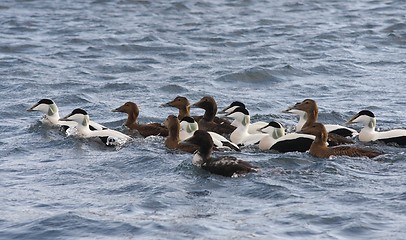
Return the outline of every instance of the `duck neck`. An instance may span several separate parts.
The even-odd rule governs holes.
[[[209,122],[213,121],[217,112],[217,106],[208,106],[205,110],[205,112],[203,118],[204,120]]]
[[[88,135],[89,131],[90,133],[89,124],[89,118],[86,114],[86,117],[85,115],[82,122],[77,124],[77,129],[80,134],[84,135]]]
[[[188,106],[190,105],[179,108],[179,110],[178,119],[182,120],[183,118],[187,116],[190,117],[190,106]]]
[[[308,110],[304,116],[305,117],[307,117],[305,124],[301,127],[304,128],[305,128],[315,123],[316,121],[317,123],[318,115],[318,110],[319,109],[315,108],[309,111]]]
[[[328,133],[323,131],[324,132],[322,132],[318,135],[315,136],[315,141],[314,139],[313,144],[317,145],[318,146],[322,146],[327,147]]]
[[[56,105],[51,105],[49,108],[47,113],[45,117],[52,123],[55,124],[57,124],[60,118],[58,108]]]
[[[211,161],[211,157],[213,146],[200,146],[199,151],[200,155],[203,160],[204,163],[207,163]]]
[[[138,124],[137,120],[139,115],[139,110],[137,109],[133,109],[129,114],[128,112],[128,117],[126,122],[125,125],[125,126],[129,127],[131,126],[135,126],[133,125],[137,126]]]
[[[179,124],[175,124],[171,126],[168,129],[168,139],[169,139],[177,143],[179,143],[180,139],[179,134],[180,126]]]

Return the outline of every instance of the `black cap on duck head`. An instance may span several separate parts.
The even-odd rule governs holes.
[[[245,108],[246,107],[245,104],[239,101],[235,101],[231,103],[230,106],[231,107],[238,106],[236,107],[241,107]]]
[[[364,115],[374,118],[375,116],[371,111],[367,110],[364,110],[360,111],[357,115],[359,116]]]
[[[38,106],[40,104],[49,104],[47,105],[55,104],[53,103],[55,102],[50,99],[42,99],[38,102]]]
[[[243,107],[237,107],[237,108],[233,110],[233,111],[226,115],[227,116],[228,116],[234,113],[238,113],[239,112],[244,114],[245,115],[249,115],[249,113],[247,109]]]
[[[281,124],[275,121],[270,121],[272,122],[268,122],[270,123],[266,126],[264,127],[270,126],[276,128],[282,128]]]
[[[73,115],[77,114],[88,115],[86,111],[82,109],[78,108],[76,109],[74,109],[70,115],[72,116]]]

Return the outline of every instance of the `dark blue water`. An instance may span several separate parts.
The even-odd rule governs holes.
[[[381,161],[358,158],[338,157],[317,160],[306,153],[283,154],[264,152],[251,148],[232,154],[262,167],[260,173],[234,179],[209,174],[191,165],[191,155],[167,151],[161,137],[138,139],[120,149],[106,148],[95,142],[67,137],[57,130],[41,125],[38,113],[26,112],[27,108],[42,98],[51,98],[58,104],[62,117],[78,107],[88,110],[91,119],[122,132],[125,115],[110,111],[128,101],[135,101],[141,107],[140,122],[161,122],[170,114],[176,114],[176,110],[159,106],[179,95],[187,96],[193,103],[205,95],[213,95],[222,109],[236,99],[244,102],[249,108],[252,120],[278,120],[288,127],[294,125],[297,119],[293,116],[282,113],[287,107],[306,98],[313,98],[318,102],[321,122],[342,124],[360,110],[366,108],[375,112],[380,129],[406,128],[405,100],[406,60],[406,5],[403,0],[385,1],[366,0],[356,1],[249,1],[139,1],[123,0],[103,1],[42,1],[6,0],[0,2],[0,130],[0,239],[378,239],[404,239],[406,232],[406,210],[405,149],[388,146],[372,146],[388,153]],[[194,114],[202,114],[201,109],[192,109]]]

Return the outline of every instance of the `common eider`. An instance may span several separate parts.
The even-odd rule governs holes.
[[[38,111],[44,114],[46,114],[42,117],[41,122],[48,125],[53,126],[61,127],[64,131],[68,130],[70,127],[74,127],[78,124],[77,123],[72,121],[64,121],[60,119],[59,110],[57,106],[53,100],[49,99],[42,99],[28,109],[26,110],[29,111]],[[102,125],[92,121],[90,121],[89,124],[90,130],[101,130],[106,127]]]
[[[286,133],[283,127],[280,123],[275,121],[271,121],[267,126],[261,128],[261,132],[269,134],[267,136],[261,139],[259,145],[258,145],[261,150],[272,150],[285,153],[286,152],[305,152],[309,150],[312,143],[315,138],[315,136],[307,134],[295,133]]]
[[[363,142],[379,141],[388,144],[396,144],[400,146],[406,146],[406,129],[396,129],[385,131],[375,131],[376,125],[376,117],[371,111],[367,110],[362,110],[350,119],[346,124],[359,123],[363,123],[364,125],[360,132],[358,136],[359,140]]]
[[[301,102],[297,103],[293,106],[287,109],[285,112],[296,113],[294,114],[299,114],[300,117],[298,125],[296,127],[296,132],[300,131],[301,129],[311,125],[317,121],[318,117],[318,108],[315,100],[310,99],[306,99]],[[356,130],[344,126],[333,124],[326,124],[325,127],[329,134],[328,139],[329,145],[331,146],[343,144],[355,143],[350,139],[358,134]]]
[[[128,113],[128,117],[124,125],[128,128],[132,130],[137,130],[141,136],[146,137],[153,135],[153,136],[157,136],[157,135],[165,137],[168,136],[168,129],[164,126],[159,123],[154,123],[142,124],[138,123],[139,109],[137,105],[133,102],[126,102],[126,103],[119,107],[111,111],[116,112]]]
[[[167,128],[169,131],[169,133],[165,140],[165,146],[169,149],[176,150],[174,149],[179,150],[184,152],[193,153],[198,149],[197,145],[185,143],[181,142],[180,138],[179,137],[180,127],[180,123],[177,117],[173,115],[169,115],[166,119],[164,123]]]
[[[197,130],[192,137],[186,140],[187,142],[198,145],[199,149],[197,153],[195,153],[201,161],[200,167],[212,173],[228,177],[237,177],[246,174],[250,172],[257,172],[258,168],[254,166],[249,163],[235,157],[231,156],[223,156],[215,158],[212,157],[212,153],[214,144],[212,139],[207,131],[201,130]]]
[[[77,123],[75,127],[76,132],[72,132],[72,135],[82,138],[99,138],[104,144],[109,145],[122,145],[132,138],[127,135],[117,131],[111,129],[105,128],[101,130],[90,130],[89,125],[89,116],[85,110],[79,108],[74,110],[68,115],[60,120],[67,121],[73,121]]]
[[[327,140],[328,134],[326,129],[323,124],[319,123],[313,123],[313,124],[304,128],[300,132],[302,133],[315,135],[315,139],[310,147],[309,153],[316,157],[323,158],[327,158],[331,156],[344,156],[357,157],[361,157],[365,156],[366,157],[373,158],[383,154],[383,153],[373,150],[363,148],[359,148],[351,146],[343,146],[327,147]]]
[[[258,121],[253,123],[251,121],[248,127],[248,133],[252,134],[261,132],[258,130],[268,125],[268,122]],[[221,113],[223,113],[227,114],[233,112],[236,108],[240,107],[242,108],[246,108],[245,104],[239,101],[234,101],[227,107],[222,110]],[[239,121],[235,119],[235,120],[231,122],[231,125],[238,127]]]
[[[214,119],[217,112],[217,105],[213,97],[209,96],[204,96],[206,97],[201,98],[201,100],[191,105],[195,107],[201,108],[205,110],[205,112],[202,118],[198,121],[199,129],[209,131],[215,132],[222,135],[225,134],[230,134],[237,128],[226,122],[221,123],[221,124],[214,122]]]
[[[259,133],[250,134],[248,131],[248,127],[250,123],[250,118],[249,113],[247,109],[241,107],[237,107],[235,110],[230,113],[229,112],[226,116],[233,118],[239,122],[238,127],[232,132],[230,136],[230,140],[235,144],[245,146],[258,144],[262,138],[267,136],[267,134],[258,132]]]

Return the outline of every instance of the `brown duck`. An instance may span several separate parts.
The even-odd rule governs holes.
[[[293,110],[298,110],[302,111],[306,113],[303,117],[304,117],[305,121],[301,129],[298,123],[296,131],[300,131],[302,129],[312,125],[313,123],[317,122],[318,118],[318,107],[315,100],[310,99],[306,99],[301,102],[297,103],[293,106],[287,109],[286,112]],[[343,144],[350,144],[355,143],[350,139],[346,137],[351,137],[358,132],[354,130],[343,126],[335,125],[330,125],[333,130],[328,132],[328,140],[329,146],[333,146]],[[302,120],[304,119],[299,119]]]
[[[194,159],[197,158],[201,161],[200,167],[212,173],[224,176],[231,177],[238,176],[246,174],[250,172],[257,172],[258,168],[254,166],[249,163],[231,156],[225,156],[214,158],[211,156],[213,149],[214,144],[212,139],[207,131],[201,130],[197,130],[192,137],[186,140],[185,141],[199,146],[199,150],[195,154]]]
[[[162,104],[162,106],[169,107],[174,107],[178,109],[179,111],[178,118],[180,121],[185,117],[191,117],[190,112],[190,103],[186,97],[181,96],[177,96],[176,98],[171,101],[164,104]],[[229,124],[230,123],[228,120],[221,118],[215,116],[213,121],[219,124],[227,123]],[[202,116],[192,116],[195,121],[198,122],[204,117]]]
[[[179,120],[176,116],[172,115],[169,115],[165,121],[164,123],[167,128],[169,131],[169,133],[166,139],[165,138],[165,143],[166,147],[173,150],[177,149],[185,152],[194,153],[199,148],[197,145],[185,143],[180,142],[179,134],[180,128],[180,124]]]
[[[130,129],[132,130],[136,130],[144,137],[155,135],[164,136],[164,137],[168,136],[168,129],[164,126],[159,123],[139,124],[137,120],[139,115],[139,109],[137,105],[133,102],[126,102],[125,104],[111,111],[116,112],[120,112],[127,113],[128,117],[124,125]]]
[[[205,96],[199,101],[193,104],[192,106],[204,109],[206,111],[205,112],[202,118],[198,121],[199,129],[202,130],[210,131],[215,132],[219,134],[230,134],[237,128],[233,126],[228,122],[216,123],[214,120],[215,116],[217,112],[217,105],[213,97],[209,96]]]
[[[327,133],[326,129],[323,124],[319,123],[313,123],[313,124],[302,129],[300,132],[301,133],[314,135],[316,137],[311,145],[309,150],[310,154],[316,157],[323,158],[327,158],[334,155],[339,156],[343,155],[353,157],[364,157],[362,156],[373,158],[383,154],[380,152],[368,149],[349,146],[343,146],[327,147]]]

